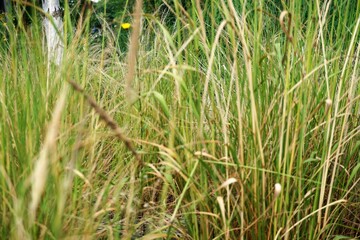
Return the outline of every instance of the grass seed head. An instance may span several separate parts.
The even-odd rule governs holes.
[[[281,192],[281,188],[282,188],[280,183],[277,183],[275,184],[274,197],[277,198]]]

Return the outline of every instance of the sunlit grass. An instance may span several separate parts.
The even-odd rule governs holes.
[[[62,65],[49,64],[43,51],[40,22],[28,26],[7,24],[2,26],[5,42],[1,43],[0,98],[0,215],[0,239],[56,239],[60,238],[125,239],[312,239],[348,239],[360,237],[360,100],[359,74],[360,5],[341,0],[329,2],[317,1],[290,1],[282,4],[277,1],[204,1],[194,1],[185,7],[175,0],[168,13],[143,14],[138,46],[128,46],[129,52],[124,52],[118,39],[124,39],[140,26],[129,22],[117,32],[104,24],[101,40],[94,40],[90,33],[89,15],[84,15],[75,27],[67,7],[64,13],[65,50]],[[130,88],[135,98],[126,98]],[[136,58],[131,60],[128,54],[136,52]]]

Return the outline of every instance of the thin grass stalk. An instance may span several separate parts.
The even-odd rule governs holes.
[[[327,61],[326,54],[324,38],[323,33],[323,26],[326,18],[326,14],[325,12],[323,16],[320,10],[319,1],[317,0],[316,2],[319,19],[319,29],[320,27],[319,34],[320,36],[323,55],[325,73],[325,77],[327,89],[327,99],[331,99],[330,92],[329,81],[327,65]],[[319,208],[321,208],[323,204],[325,192],[326,182],[330,162],[329,161],[329,156],[331,153],[331,149],[332,141],[330,136],[330,138],[329,147],[327,153],[322,174],[322,186],[320,191]],[[321,228],[321,221],[322,213],[323,212],[319,211],[318,216],[318,223]],[[323,3],[325,7],[328,3],[329,4],[329,6],[331,1]],[[328,122],[328,132],[330,129],[330,122]],[[329,136],[328,133],[327,136]]]

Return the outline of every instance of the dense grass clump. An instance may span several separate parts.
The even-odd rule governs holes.
[[[312,239],[360,239],[360,62],[360,1],[242,1],[220,0],[166,1],[153,1],[158,10],[152,13],[130,15],[128,8],[118,15],[118,22],[132,20],[131,29],[115,28],[102,19],[107,10],[106,4],[101,5],[101,11],[87,8],[75,16],[68,6],[64,6],[64,55],[61,65],[55,65],[46,57],[39,9],[33,10],[33,22],[28,25],[3,20],[1,28],[0,73],[0,239]],[[101,36],[95,39],[91,32],[91,20],[97,18],[101,28]],[[125,5],[136,13],[137,7]],[[21,11],[14,14],[20,19]]]

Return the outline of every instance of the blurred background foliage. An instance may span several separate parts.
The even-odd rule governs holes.
[[[84,14],[89,13],[90,21],[89,32],[93,37],[94,41],[101,42],[104,38],[103,33],[105,29],[110,30],[114,33],[115,41],[121,50],[126,50],[128,35],[131,29],[121,29],[121,23],[131,23],[131,13],[136,0],[101,0],[97,3],[94,3],[89,0],[60,0],[60,4],[64,9],[67,2],[71,19],[72,27],[76,27],[82,15],[84,20]],[[198,22],[190,22],[198,18],[195,0],[181,0],[177,1],[169,0],[145,0],[143,4],[144,19],[143,24],[146,27],[152,20],[157,19],[170,30],[176,28],[178,21],[183,20],[198,27]],[[41,21],[40,13],[33,6],[41,7],[41,0],[30,0],[14,1],[6,0],[7,14],[0,13],[0,29],[3,41],[6,37],[6,31],[4,31],[11,21],[18,27],[18,21],[26,26],[35,21]],[[206,29],[209,39],[211,43],[215,35],[214,26],[218,26],[223,19],[223,13],[219,11],[221,3],[219,0],[203,0],[201,5]],[[272,0],[264,2],[266,3],[261,7],[267,17],[277,20],[281,11],[288,8],[291,0]],[[329,32],[338,28],[339,19],[342,15],[338,11],[348,11],[352,5],[350,1],[334,0],[329,9],[329,15],[335,15],[332,23],[327,25]],[[304,1],[301,5],[301,16],[298,16],[305,25],[309,23],[306,19],[310,19],[308,15],[311,10],[307,1]],[[255,15],[252,1],[247,1],[245,8],[247,15],[247,19],[252,19]],[[265,34],[274,32],[272,28],[279,28],[279,25],[273,24],[263,33]],[[242,12],[242,1],[234,1],[235,8]],[[357,14],[349,14],[347,21],[355,23]],[[15,17],[10,16],[22,16],[21,21]],[[316,20],[314,15],[314,22]]]

